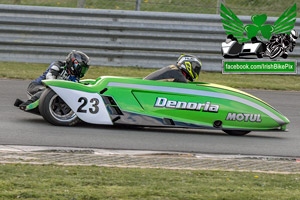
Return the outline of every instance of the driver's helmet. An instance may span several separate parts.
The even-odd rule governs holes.
[[[292,31],[291,29],[290,36],[290,37],[293,42],[297,42],[296,41],[299,36],[299,33],[294,29]]]
[[[228,34],[226,41],[224,42],[228,43],[232,41],[234,41],[238,42],[237,38],[235,37],[231,34],[229,36]]]
[[[177,63],[177,65],[179,69],[181,69],[182,72],[189,81],[193,81],[197,79],[201,70],[202,65],[199,59],[196,57],[192,55],[182,55],[178,58]]]
[[[66,69],[69,74],[70,75],[74,76],[77,78],[82,78],[88,70],[89,68],[89,57],[84,53],[80,51],[73,50],[73,51],[69,53],[69,54],[66,58]]]

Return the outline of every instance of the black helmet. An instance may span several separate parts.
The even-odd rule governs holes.
[[[294,29],[292,31],[291,29],[290,36],[290,37],[293,42],[297,42],[296,41],[299,36],[299,33]]]
[[[197,79],[201,70],[202,65],[199,59],[196,57],[192,55],[182,55],[178,58],[177,65],[178,66],[180,70],[181,69],[185,76],[188,80],[193,81]]]
[[[82,78],[88,70],[89,68],[89,57],[84,53],[80,51],[73,50],[73,51],[69,53],[69,54],[66,58],[66,67],[69,74],[74,76],[78,78]]]

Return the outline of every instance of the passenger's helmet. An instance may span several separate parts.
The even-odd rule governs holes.
[[[69,54],[66,58],[66,69],[69,74],[76,77],[77,78],[82,78],[88,70],[89,68],[89,57],[84,53],[80,51],[73,50],[73,51],[69,53]]]
[[[192,55],[182,55],[178,58],[177,65],[182,72],[188,80],[193,81],[197,79],[201,70],[202,65],[200,61],[198,58]]]
[[[299,33],[294,29],[292,31],[291,29],[290,36],[290,37],[293,42],[297,42],[296,41],[299,36]]]

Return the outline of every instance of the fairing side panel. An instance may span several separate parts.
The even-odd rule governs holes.
[[[245,129],[266,129],[273,129],[279,126],[276,121],[263,112],[250,106],[237,102],[225,99],[192,95],[184,95],[172,94],[165,92],[147,91],[118,88],[118,92],[113,88],[111,88],[107,94],[113,95],[121,110],[138,113],[144,115],[148,115],[161,118],[169,118],[175,121],[179,121],[187,123],[197,124],[208,127],[212,127],[215,120],[222,120],[224,128],[235,128],[239,127]],[[129,94],[133,93],[139,103],[134,106],[127,106],[132,99],[128,101],[122,97],[124,97],[126,92]],[[155,106],[159,98],[164,99],[167,103],[162,102],[159,106]],[[240,115],[240,112],[244,114],[243,120]],[[192,106],[187,107],[190,102]],[[236,116],[231,116],[235,113],[239,118]]]

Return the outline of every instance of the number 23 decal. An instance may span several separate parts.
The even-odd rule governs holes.
[[[98,108],[99,102],[100,101],[96,98],[92,98],[90,101],[90,102],[92,105],[92,107],[88,109],[88,110],[91,114],[95,114],[99,112],[99,106]],[[87,110],[86,108],[84,108],[87,104],[88,103],[88,99],[84,97],[80,97],[78,100],[79,103],[82,103],[77,110],[77,112],[86,113],[87,113]]]

